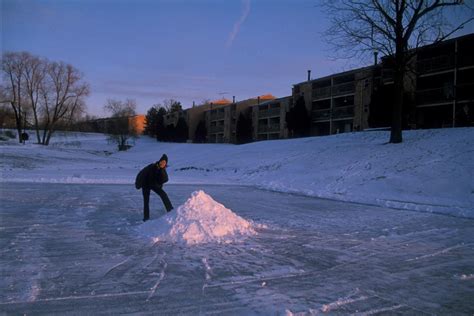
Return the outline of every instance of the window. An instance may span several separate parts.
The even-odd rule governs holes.
[[[270,105],[270,109],[280,108],[280,103],[274,103]]]
[[[354,96],[344,96],[346,97],[335,98],[334,101],[334,106],[336,107],[353,106],[354,104]]]
[[[327,100],[315,101],[312,104],[312,110],[329,109],[331,106],[331,100],[329,99],[325,99]]]
[[[331,80],[329,79],[330,80],[325,80],[312,83],[312,88],[313,90],[316,89],[328,87],[331,85]]]

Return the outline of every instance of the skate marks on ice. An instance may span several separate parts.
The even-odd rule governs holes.
[[[151,289],[146,301],[149,301],[150,299],[154,294],[156,290],[165,277],[165,271],[167,267],[168,264],[167,263],[164,259],[165,255],[166,257],[166,252],[163,256],[163,257],[161,260],[162,268],[159,274],[159,278]]]
[[[1,202],[7,211],[2,214],[1,246],[5,246],[1,262],[5,277],[0,280],[0,313],[96,313],[100,311],[113,313],[210,314],[276,314],[281,315],[344,314],[369,315],[379,313],[443,314],[458,313],[471,314],[474,309],[468,298],[472,295],[474,251],[474,229],[470,220],[435,215],[397,211],[254,190],[249,188],[206,186],[205,191],[243,218],[265,224],[267,228],[256,228],[257,233],[234,243],[216,243],[188,245],[166,241],[156,243],[138,237],[135,232],[141,212],[130,212],[135,203],[141,203],[141,196],[131,195],[127,186],[57,186],[50,190],[18,184],[11,187]],[[196,188],[191,186],[169,186],[170,197],[179,206]],[[29,198],[18,203],[26,192]],[[22,217],[18,217],[17,209],[23,210]]]
[[[208,262],[208,259],[204,257],[203,259],[202,257],[202,262],[204,266],[205,270],[205,280],[210,282],[212,274],[212,270]]]

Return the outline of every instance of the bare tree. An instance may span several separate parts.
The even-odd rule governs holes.
[[[109,99],[104,107],[107,112],[111,113],[111,119],[107,123],[107,132],[110,136],[109,139],[117,144],[119,150],[126,150],[131,146],[127,143],[129,139],[137,137],[138,133],[134,124],[131,124],[131,119],[136,113],[136,103],[134,100],[128,99],[124,102],[117,100]]]
[[[415,52],[414,48],[444,40],[473,20],[472,9],[462,0],[342,0],[327,0],[325,5],[331,20],[331,25],[326,33],[326,40],[344,57],[348,58],[361,57],[369,53],[380,52],[393,60],[392,65],[394,76],[395,96],[392,117],[392,125],[390,139],[391,143],[402,143],[402,115],[404,87],[404,79],[412,64]],[[455,24],[449,22],[446,16],[446,9],[460,7],[470,10],[470,14],[463,20],[459,21]]]
[[[10,103],[14,113],[18,134],[19,142],[21,142],[22,127],[24,123],[25,107],[26,107],[24,99],[24,76],[23,76],[29,54],[25,52],[16,53],[14,52],[8,52],[3,54],[2,59],[2,71],[4,79],[4,85],[2,85],[2,93],[5,99]]]
[[[57,126],[59,121],[76,115],[79,111],[83,111],[85,104],[83,98],[89,94],[89,86],[82,81],[82,74],[71,65],[60,62],[50,62],[26,52],[8,52],[2,55],[2,71],[5,83],[1,86],[2,102],[6,100],[10,103],[14,113],[20,142],[22,129],[26,122],[26,114],[31,110],[34,119],[33,124],[35,128],[38,143],[48,145],[51,137]],[[43,129],[42,138],[39,130]]]
[[[182,110],[182,106],[180,102],[174,99],[167,99],[163,101],[163,107],[165,108],[168,113],[178,112]]]
[[[46,68],[46,74],[40,88],[40,92],[42,97],[43,127],[44,131],[41,143],[48,146],[51,137],[55,130],[57,123],[66,116],[82,102],[82,98],[89,94],[89,88],[87,84],[82,81],[82,74],[75,68],[71,65],[60,62],[50,62]]]
[[[41,142],[40,134],[39,115],[39,110],[41,98],[40,88],[43,83],[46,73],[47,61],[31,55],[27,53],[23,75],[24,79],[24,90],[33,114],[34,123],[37,139],[38,144],[42,143]]]
[[[81,118],[85,115],[86,111],[86,105],[83,99],[78,97],[76,97],[72,102],[65,120],[68,127],[70,127],[74,124],[81,120]]]

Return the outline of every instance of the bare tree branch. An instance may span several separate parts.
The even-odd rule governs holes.
[[[375,51],[382,52],[389,59],[394,75],[394,82],[396,93],[390,142],[396,143],[402,141],[401,124],[401,113],[404,91],[404,82],[406,74],[414,72],[414,58],[418,47],[445,39],[464,27],[474,19],[472,14],[467,19],[460,21],[454,26],[447,22],[444,12],[451,7],[467,7],[463,0],[372,0],[368,1],[348,0],[325,0],[324,5],[329,16],[331,24],[325,34],[328,42],[338,54],[342,53],[342,57],[350,57],[368,55]]]

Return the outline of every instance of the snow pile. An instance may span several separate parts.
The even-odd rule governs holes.
[[[145,236],[152,237],[155,242],[164,240],[191,245],[213,242],[222,243],[227,243],[237,241],[244,236],[252,235],[256,234],[252,223],[240,217],[224,206],[216,201],[202,190],[193,192],[190,198],[182,205],[177,210],[170,213],[157,220],[153,220],[145,223],[139,228],[140,232]]]

